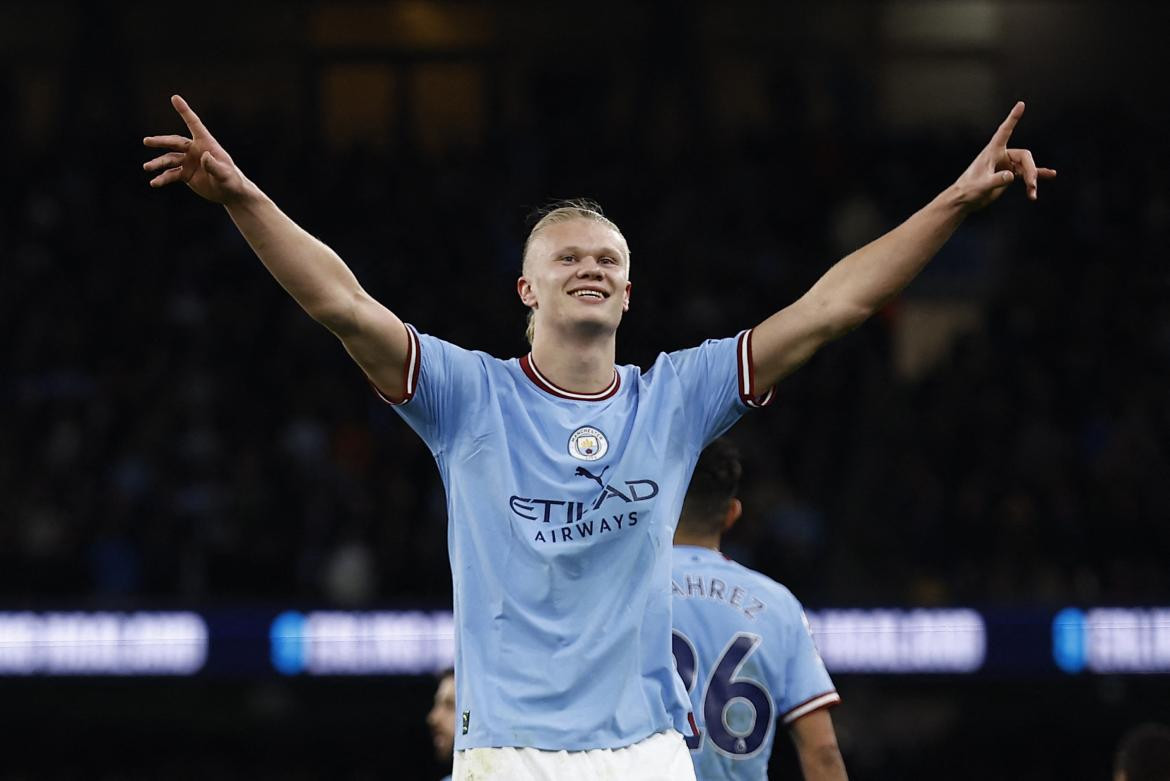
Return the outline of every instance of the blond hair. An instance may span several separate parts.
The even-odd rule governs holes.
[[[605,216],[600,205],[595,201],[585,198],[577,198],[556,201],[536,211],[531,218],[537,218],[524,244],[522,256],[522,273],[526,265],[529,249],[536,235],[542,230],[552,225],[579,219],[593,220],[602,224],[614,231],[626,245],[626,260],[628,265],[630,252],[624,236],[616,224]],[[526,337],[530,345],[533,343],[535,310],[530,309],[527,318]]]

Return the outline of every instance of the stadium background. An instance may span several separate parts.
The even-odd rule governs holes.
[[[512,294],[527,211],[552,197],[597,198],[628,235],[633,251],[634,302],[619,339],[619,361],[648,365],[654,354],[746,328],[797,296],[835,259],[903,219],[956,177],[1018,97],[1030,105],[1013,141],[1061,172],[1030,205],[1018,190],[968,222],[906,295],[783,383],[777,404],[732,431],[746,458],[745,519],[726,545],[729,555],[788,584],[810,606],[969,606],[990,609],[1170,604],[1170,313],[1164,245],[1170,233],[1165,32],[1169,14],[1154,4],[970,0],[882,4],[418,2],[205,3],[176,11],[145,3],[2,2],[0,22],[0,610],[222,609],[239,607],[450,608],[441,483],[424,445],[375,398],[333,337],[307,319],[261,269],[222,212],[181,190],[150,191],[141,136],[181,130],[166,97],[182,92],[246,172],[300,222],[339,251],[374,295],[427,332],[502,356],[522,354],[524,311]],[[0,778],[437,778],[423,721],[434,685],[428,676],[316,680],[244,675],[194,679],[0,677]],[[1115,739],[1137,720],[1170,718],[1166,676],[842,676],[836,721],[854,778],[1106,778]],[[790,744],[780,738],[776,773],[792,769]]]

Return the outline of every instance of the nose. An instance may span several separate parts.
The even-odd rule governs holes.
[[[596,258],[591,257],[584,260],[578,265],[576,277],[581,278],[585,278],[598,279],[602,278],[603,273],[601,267]]]

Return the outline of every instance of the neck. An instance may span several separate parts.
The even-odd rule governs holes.
[[[605,390],[613,382],[616,350],[616,333],[612,332],[600,338],[595,335],[577,338],[552,333],[546,329],[540,329],[534,336],[532,348],[532,358],[542,375],[559,387],[581,393],[593,393]]]
[[[721,540],[721,535],[717,533],[711,534],[705,534],[693,532],[687,530],[679,527],[676,531],[673,541],[675,545],[687,545],[708,548],[719,552]]]

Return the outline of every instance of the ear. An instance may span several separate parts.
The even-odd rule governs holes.
[[[742,502],[737,498],[733,497],[729,501],[724,515],[722,527],[723,534],[729,531],[742,515]]]
[[[632,287],[632,282],[627,282],[623,291],[622,312],[628,312],[630,304],[630,299]]]
[[[525,276],[520,276],[517,281],[517,292],[522,302],[527,306],[531,308],[535,308],[537,304],[536,296],[532,286]]]

